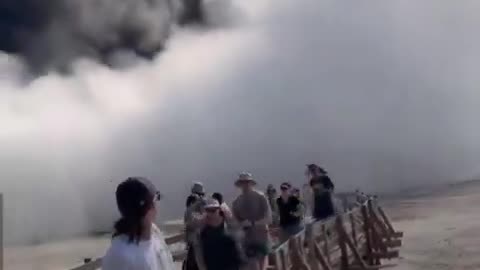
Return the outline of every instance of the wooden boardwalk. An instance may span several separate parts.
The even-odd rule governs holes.
[[[329,219],[306,224],[305,229],[281,243],[276,244],[269,256],[269,269],[276,270],[359,270],[379,269],[389,265],[384,265],[385,260],[393,259],[399,256],[399,248],[402,243],[403,233],[395,230],[382,208],[378,204],[376,198],[365,196],[357,196],[356,202],[344,212]],[[76,267],[70,270],[96,270],[101,268],[101,257],[92,261],[87,260],[83,265]],[[166,238],[167,245],[177,245],[183,243],[184,237],[183,232]],[[175,261],[182,261],[187,254],[183,249],[173,253]],[[275,229],[272,229],[272,235],[275,239]]]

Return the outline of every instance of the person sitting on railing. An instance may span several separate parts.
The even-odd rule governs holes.
[[[211,270],[239,270],[246,262],[246,258],[241,247],[239,236],[237,231],[238,229],[230,213],[224,211],[224,207],[221,206],[215,198],[207,199],[207,203],[205,207],[206,215],[204,220],[204,224],[197,235],[195,247],[201,257],[199,257],[197,262],[200,269]]]
[[[188,270],[196,270],[199,268],[196,264],[195,256],[195,252],[192,243],[192,238],[194,234],[197,229],[201,224],[204,216],[205,196],[205,190],[203,184],[199,182],[195,182],[191,189],[191,194],[187,197],[186,204],[186,210],[184,216],[185,232],[187,247],[187,257],[184,262],[183,269]]]
[[[249,260],[248,269],[257,270],[262,270],[267,268],[267,256],[270,250],[270,242],[268,228],[272,221],[271,209],[267,199],[264,194],[254,189],[256,182],[250,173],[241,173],[235,183],[236,186],[241,189],[241,193],[232,204],[232,212],[235,218],[244,229],[245,234],[244,245],[244,249]]]
[[[296,234],[303,229],[302,221],[303,211],[303,207],[299,199],[291,194],[291,184],[285,182],[280,185],[281,194],[279,198],[277,198],[276,203],[279,210],[280,222],[280,227],[282,231],[282,240],[286,240],[291,236]]]
[[[102,270],[165,270],[175,269],[175,267],[172,256],[161,232],[153,223],[157,213],[155,202],[160,199],[159,193],[151,182],[144,178],[138,177],[131,177],[118,185],[116,192],[116,199],[121,218],[115,223],[113,237],[111,245],[102,261]]]
[[[317,176],[310,180],[310,185],[312,189],[313,193],[313,210],[312,217],[316,220],[320,220],[325,219],[334,215],[335,213],[335,208],[333,203],[331,190],[326,188],[324,184],[323,180],[321,176]]]

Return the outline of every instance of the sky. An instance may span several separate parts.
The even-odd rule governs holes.
[[[478,1],[400,0],[387,1],[307,0],[242,0],[218,1],[211,0],[205,4],[209,25],[201,27],[172,27],[163,51],[151,60],[143,59],[128,51],[118,52],[118,64],[113,68],[100,64],[92,55],[58,58],[72,66],[68,75],[51,70],[38,75],[30,74],[28,55],[0,53],[0,186],[5,198],[4,224],[7,244],[35,243],[110,228],[117,214],[114,202],[115,186],[128,176],[144,176],[150,178],[165,196],[160,205],[159,220],[181,217],[186,196],[193,181],[203,181],[210,192],[221,191],[231,200],[237,192],[232,184],[240,171],[252,171],[262,189],[269,183],[291,182],[295,185],[303,185],[305,164],[315,162],[327,168],[339,191],[359,189],[367,192],[400,191],[414,187],[474,178],[479,174],[480,143],[476,140],[480,134],[476,119],[480,109],[480,95],[477,90],[480,39],[475,31],[480,25]],[[70,48],[71,42],[49,41],[60,47]]]

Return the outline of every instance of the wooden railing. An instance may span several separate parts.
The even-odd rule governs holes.
[[[403,233],[395,231],[393,227],[382,208],[377,205],[376,199],[367,197],[364,201],[358,202],[357,206],[344,213],[340,214],[329,219],[308,224],[305,229],[276,247],[270,255],[269,260],[269,269],[275,270],[300,269],[318,270],[349,269],[376,269],[380,267],[383,260],[398,257],[399,253],[398,247],[402,244],[401,239]]]
[[[302,231],[275,246],[269,256],[269,269],[274,270],[331,270],[336,269],[349,270],[360,269],[364,270],[380,268],[382,261],[386,259],[390,259],[400,256],[397,248],[401,246],[403,233],[395,231],[384,211],[377,203],[376,198],[357,194],[356,200],[353,207],[345,212],[326,220],[308,223]],[[70,270],[96,270],[101,268],[101,258],[91,261],[86,260],[84,264]],[[171,245],[183,244],[184,236],[183,232],[166,238],[166,244]],[[187,253],[182,249],[173,252],[174,261],[183,261]]]

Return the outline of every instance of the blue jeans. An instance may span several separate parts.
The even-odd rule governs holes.
[[[290,225],[286,226],[282,226],[281,229],[282,233],[281,237],[282,241],[285,240],[287,240],[289,237],[294,235],[298,233],[304,229],[304,228],[303,224],[299,223],[299,224]]]

